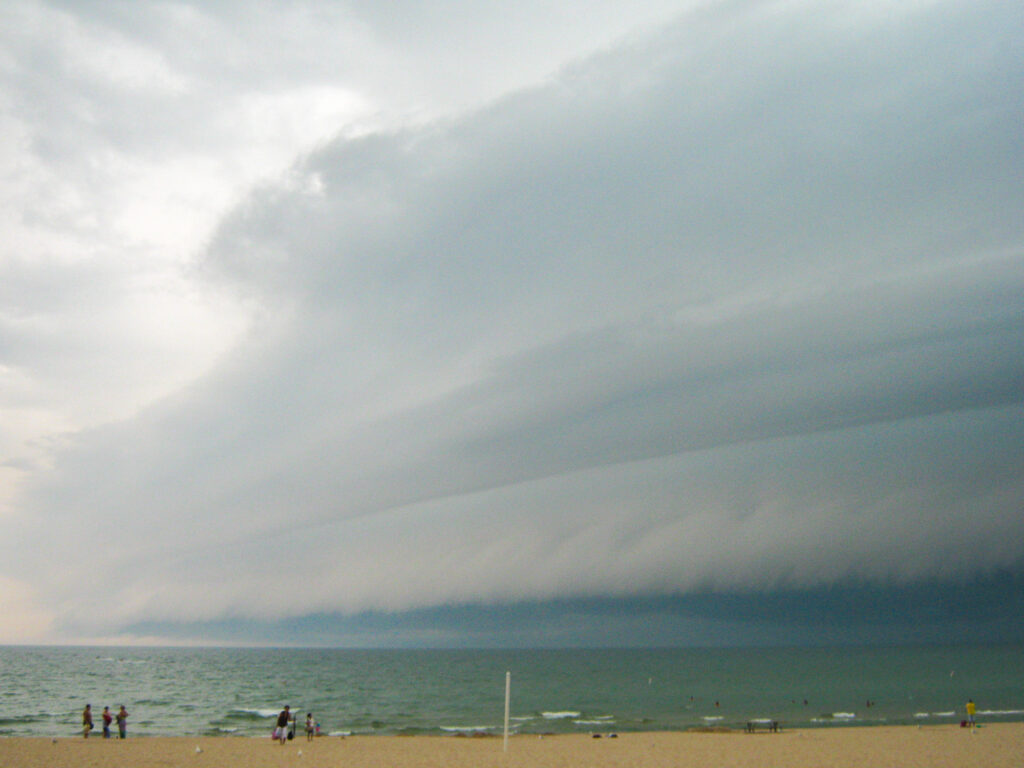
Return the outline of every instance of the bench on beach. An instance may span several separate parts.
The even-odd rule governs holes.
[[[779,732],[780,728],[778,721],[770,720],[754,720],[746,722],[746,733],[755,733],[759,729],[772,733],[776,733]]]

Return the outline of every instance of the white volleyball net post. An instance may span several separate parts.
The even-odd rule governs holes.
[[[504,727],[503,732],[503,751],[507,753],[508,745],[510,710],[510,684],[511,674],[509,670],[506,672],[505,687]]]

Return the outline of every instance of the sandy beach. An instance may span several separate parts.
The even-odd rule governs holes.
[[[614,738],[577,735],[511,737],[504,753],[502,738],[414,737],[321,737],[312,742],[297,740],[281,746],[266,739],[219,737],[145,737],[127,740],[14,738],[0,739],[0,768],[257,768],[609,768],[733,768],[784,766],[788,768],[871,768],[875,766],[935,768],[983,765],[992,768],[1019,766],[1024,752],[1024,723],[987,725],[972,732],[955,726],[914,727],[906,726],[796,730],[777,733],[623,733]]]

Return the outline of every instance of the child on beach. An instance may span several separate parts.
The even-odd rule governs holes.
[[[315,722],[311,713],[307,713],[305,724],[305,729],[307,741],[312,741],[314,737],[315,729]]]

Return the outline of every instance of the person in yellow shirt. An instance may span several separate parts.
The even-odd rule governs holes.
[[[973,727],[975,724],[975,716],[976,708],[975,704],[973,700],[969,699],[966,705],[967,721],[969,727]]]

